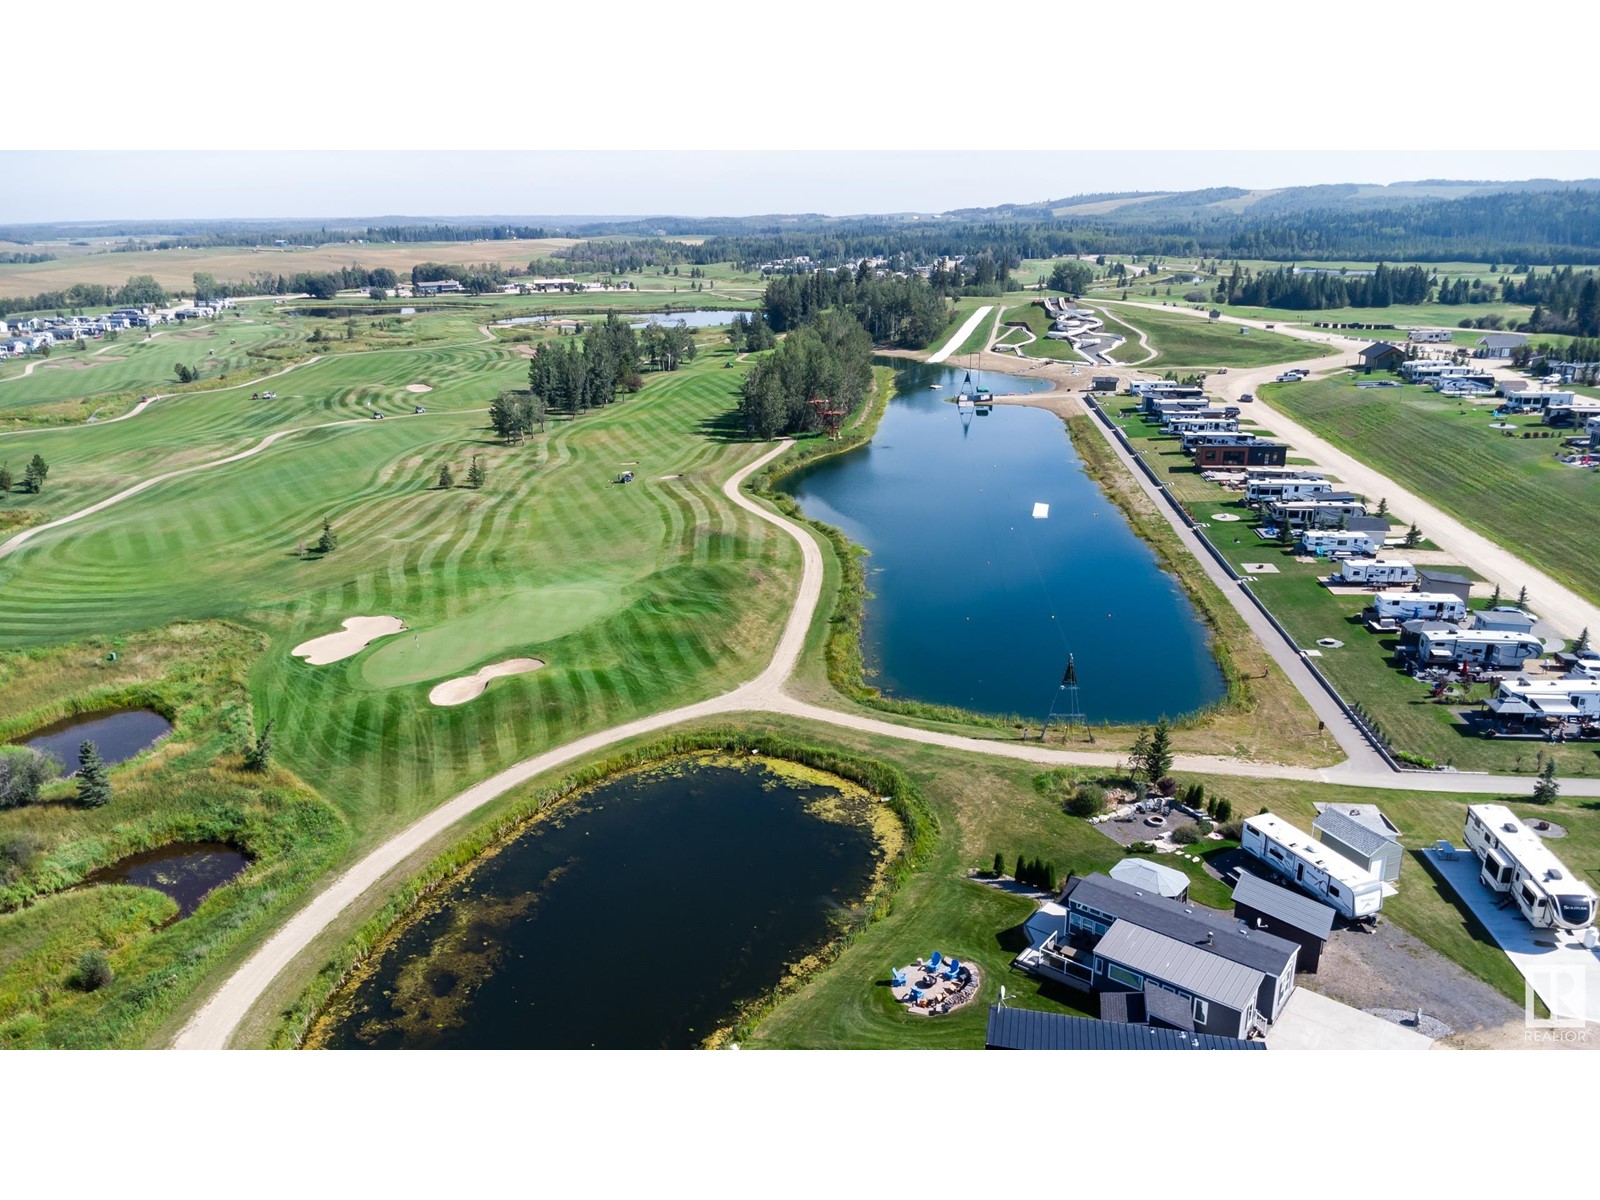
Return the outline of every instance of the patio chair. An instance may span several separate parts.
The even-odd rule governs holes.
[[[939,967],[943,959],[940,951],[934,951],[929,960],[929,965],[935,968]]]

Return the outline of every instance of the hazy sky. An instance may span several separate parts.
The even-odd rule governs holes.
[[[1011,149],[964,152],[902,151],[461,151],[0,151],[0,222],[117,219],[413,215],[626,214],[724,215],[787,212],[851,213],[941,209],[1047,199],[1096,191],[1175,190],[1214,186],[1266,187],[1339,182],[1383,183],[1418,178],[1520,179],[1600,177],[1600,152],[1366,151],[1029,151]]]

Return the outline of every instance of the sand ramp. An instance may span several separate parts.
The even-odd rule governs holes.
[[[542,660],[531,658],[515,658],[486,666],[472,675],[453,679],[435,686],[429,693],[429,701],[436,706],[453,706],[468,702],[483,693],[491,679],[535,671],[546,665]]]
[[[343,630],[309,640],[292,649],[292,656],[305,658],[310,665],[326,665],[355,655],[376,639],[405,629],[404,623],[395,616],[351,617],[343,622]]]

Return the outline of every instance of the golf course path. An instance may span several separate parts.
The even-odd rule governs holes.
[[[793,606],[770,662],[754,680],[721,695],[598,731],[515,764],[461,792],[384,841],[307,902],[216,989],[177,1034],[172,1045],[180,1049],[219,1049],[227,1047],[241,1023],[273,982],[348,907],[436,837],[513,788],[619,742],[701,718],[763,712],[781,714],[889,739],[1054,766],[1116,766],[1124,757],[1115,753],[1056,750],[1024,741],[994,741],[900,725],[860,713],[837,711],[794,698],[784,688],[797,663],[821,596],[825,568],[819,543],[802,526],[762,505],[739,490],[745,479],[793,445],[785,438],[731,476],[721,489],[732,503],[785,530],[802,549],[802,571]],[[1365,787],[1459,793],[1529,794],[1534,781],[1529,778],[1446,773],[1402,774],[1371,765],[1370,755],[1325,770],[1182,754],[1175,761],[1176,770],[1246,777],[1332,782]],[[1600,779],[1562,780],[1565,793],[1600,796]]]
[[[926,360],[928,363],[937,364],[946,361],[978,326],[991,310],[991,306],[979,306],[943,346]]]
[[[1259,399],[1259,388],[1293,365],[1321,374],[1347,368],[1349,362],[1324,356],[1299,363],[1283,363],[1213,376],[1207,381],[1221,397],[1235,400],[1245,392],[1256,392],[1253,419],[1270,427],[1275,435],[1334,474],[1350,491],[1387,499],[1392,513],[1419,526],[1425,536],[1461,563],[1513,595],[1526,586],[1538,615],[1572,638],[1583,629],[1600,630],[1600,608],[1479,532],[1307,429],[1284,412]],[[1272,331],[1299,339],[1333,345],[1344,353],[1355,354],[1369,342],[1322,332],[1299,330],[1278,323]],[[1112,301],[1119,306],[1151,308],[1167,313],[1184,313],[1205,321],[1207,315],[1185,308]],[[1228,323],[1265,329],[1268,322],[1230,317]]]
[[[267,436],[246,450],[221,458],[189,466],[149,478],[89,506],[52,521],[24,529],[0,545],[0,559],[5,558],[37,535],[76,522],[120,503],[164,482],[245,460],[263,452],[282,439],[316,430],[354,425],[368,425],[371,418],[353,418],[278,431]],[[395,419],[414,419],[430,414],[399,414]],[[444,415],[460,415],[458,411]]]

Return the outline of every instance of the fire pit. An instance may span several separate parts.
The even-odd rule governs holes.
[[[1154,827],[1162,827],[1166,822],[1164,816],[1159,814],[1152,814],[1144,818],[1144,824]]]

